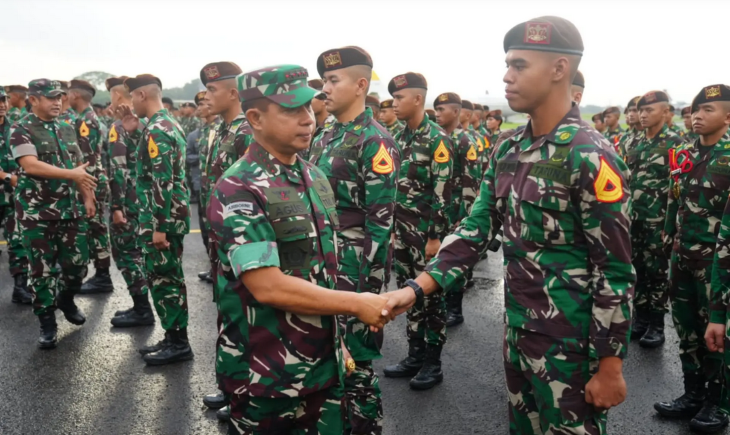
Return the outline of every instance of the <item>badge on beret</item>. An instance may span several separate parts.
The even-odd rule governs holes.
[[[468,161],[473,161],[477,160],[477,153],[473,145],[472,145],[468,151],[466,156]]]
[[[713,98],[720,97],[721,95],[721,90],[719,86],[712,86],[705,89],[705,97],[709,99],[709,98]]]
[[[112,126],[112,127],[109,133],[109,142],[112,143],[117,141],[118,139],[117,131],[116,130],[115,126]]]
[[[384,175],[392,173],[394,169],[393,166],[393,162],[392,158],[385,147],[382,141],[378,151],[372,160],[372,164],[373,172]]]
[[[209,80],[213,80],[219,78],[221,75],[217,67],[218,66],[211,66],[209,67],[204,69],[204,72],[206,76]]]
[[[601,157],[600,169],[594,183],[594,188],[596,193],[596,197],[599,202],[606,203],[614,203],[620,201],[624,196],[621,177],[613,170],[603,157]]]
[[[82,123],[79,129],[79,133],[81,137],[88,137],[90,132],[88,127],[85,122],[86,121],[82,121]]]
[[[657,99],[656,94],[653,92],[649,92],[651,93],[648,93],[643,97],[646,104],[649,104],[655,102]]]
[[[525,30],[524,43],[533,44],[549,45],[551,41],[551,37],[552,25],[549,23],[526,23]]]
[[[334,52],[323,56],[324,60],[324,64],[325,68],[331,68],[342,65],[342,59],[339,51]]]
[[[401,75],[394,78],[393,81],[396,88],[401,88],[407,85],[408,83],[406,78],[405,75]]]
[[[150,158],[155,158],[159,155],[159,151],[158,147],[154,141],[152,137],[150,137],[148,143],[148,152],[150,156]]]
[[[439,101],[442,102],[448,101],[449,98],[448,94],[441,94],[438,98]]]
[[[444,143],[442,139],[434,154],[434,160],[438,163],[445,163],[449,161],[449,152]]]

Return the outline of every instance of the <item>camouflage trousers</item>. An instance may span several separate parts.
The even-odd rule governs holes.
[[[356,369],[345,380],[345,405],[346,411],[345,434],[358,435],[380,435],[382,431],[383,414],[382,393],[379,384],[379,379],[372,366],[372,361],[356,361]]]
[[[343,435],[343,411],[342,390],[339,386],[326,389],[303,397],[281,398],[265,398],[234,394],[230,396],[230,419],[228,434],[263,435]]]
[[[423,303],[414,305],[407,313],[407,335],[409,340],[425,340],[428,345],[442,347],[446,341],[446,305],[443,291],[439,291],[424,297]],[[407,279],[412,279],[424,271],[426,264],[425,256],[426,236],[426,231],[415,231],[411,228],[413,224],[396,219],[395,263],[396,279],[398,288],[403,288]]]
[[[116,265],[122,274],[131,296],[147,294],[148,290],[147,280],[144,271],[143,257],[138,237],[139,227],[138,221],[136,217],[126,216],[127,223],[117,225],[112,223],[110,226],[110,235],[112,254]]]
[[[87,273],[87,266],[89,258],[86,221],[82,218],[74,219],[47,221],[34,221],[30,220],[18,221],[28,254],[30,274],[28,288],[33,297],[33,309],[37,316],[56,309],[56,293],[65,291],[77,293]],[[55,265],[60,264],[60,279]]]
[[[9,270],[11,276],[15,276],[21,274],[28,274],[28,259],[26,250],[23,244],[21,232],[16,220],[15,210],[13,206],[2,206],[0,209],[0,225],[3,225],[3,234],[8,246]]]
[[[723,382],[722,377],[723,355],[718,352],[710,352],[705,344],[704,336],[709,320],[709,303],[711,291],[712,257],[705,261],[692,261],[680,260],[678,255],[673,254],[671,266],[669,295],[671,302],[672,317],[679,340],[679,355],[683,373],[701,375],[711,384],[719,384]],[[721,390],[721,385],[717,385],[715,391]]]
[[[203,200],[205,194],[201,192],[200,198],[200,202],[198,206],[198,221],[202,239],[206,251],[208,250],[209,242],[209,234],[210,228],[209,223],[207,219],[207,215],[206,211],[207,207],[207,202]]]
[[[90,259],[92,260],[96,269],[106,269],[110,268],[111,258],[110,241],[107,224],[105,220],[105,214],[106,204],[101,201],[97,201],[96,206],[96,213],[94,217],[87,219],[88,227],[88,247]]]
[[[154,305],[162,326],[166,330],[186,328],[188,323],[187,291],[182,267],[183,245],[184,235],[173,235],[167,234],[167,240],[170,246],[165,250],[158,250],[153,247],[148,247],[144,256],[145,272],[150,289]]]
[[[631,228],[631,236],[633,255],[632,262],[636,271],[637,277],[635,288],[635,294],[634,305],[637,311],[667,313],[668,289],[668,258],[664,252],[661,237],[662,223],[642,221],[633,221]]]
[[[587,339],[564,338],[552,337],[518,328],[506,326],[503,350],[503,356],[509,403],[510,434],[529,435],[546,434],[597,435],[606,433],[607,413],[597,411],[585,401],[585,386],[598,369],[598,361],[588,359],[589,345]]]

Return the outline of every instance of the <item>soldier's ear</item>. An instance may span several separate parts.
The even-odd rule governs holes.
[[[251,108],[245,111],[245,116],[249,124],[253,130],[258,130],[258,131],[262,130],[261,122],[261,118],[262,112],[257,108]]]

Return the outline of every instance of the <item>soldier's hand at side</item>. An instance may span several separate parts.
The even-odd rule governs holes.
[[[120,210],[115,210],[113,214],[113,224],[117,225],[126,224],[127,222],[126,218],[124,216],[123,212]]]
[[[388,299],[384,296],[371,293],[359,293],[356,308],[356,317],[366,324],[377,329],[382,329],[388,321],[388,312],[384,310]]]
[[[95,216],[96,212],[96,206],[95,201],[92,197],[91,199],[86,199],[84,202],[85,209],[86,211],[86,215],[88,218],[92,218]]]
[[[625,400],[627,392],[626,384],[622,372],[622,361],[617,357],[606,357],[601,359],[598,371],[585,386],[585,399],[587,403],[591,404],[599,411],[605,410],[618,405]]]
[[[430,261],[434,257],[436,256],[441,245],[440,239],[429,239],[426,245],[425,250],[426,261]]]
[[[706,344],[708,348],[711,352],[724,352],[724,341],[726,333],[725,325],[717,323],[709,323],[704,337]]]
[[[158,250],[164,250],[168,249],[170,245],[168,241],[166,239],[166,233],[160,232],[155,231],[153,234],[153,243],[154,247]]]
[[[79,187],[84,188],[90,191],[94,191],[97,185],[96,182],[96,178],[88,173],[86,169],[89,165],[89,163],[84,163],[71,170],[71,180],[75,182]]]

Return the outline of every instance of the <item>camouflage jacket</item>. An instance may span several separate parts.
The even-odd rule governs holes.
[[[632,207],[632,221],[664,222],[666,216],[667,196],[669,188],[670,171],[669,150],[678,146],[683,143],[683,139],[664,125],[658,134],[652,139],[646,138],[646,130],[641,131],[631,143],[627,144],[626,162],[632,174],[630,185],[633,200]]]
[[[7,173],[13,173],[17,172],[17,164],[11,156],[9,145],[9,137],[11,128],[10,121],[7,117],[4,117],[3,122],[0,126],[0,170]],[[0,207],[3,207],[13,205],[12,195],[4,191],[4,188],[3,191],[0,195]]]
[[[451,200],[451,179],[453,167],[453,147],[447,134],[424,114],[424,119],[416,129],[412,130],[406,126],[395,138],[401,153],[401,163],[396,204],[396,220],[423,219],[428,223],[427,237],[431,239],[441,239],[446,235],[448,228],[447,207]]]
[[[137,165],[138,180],[136,186],[140,209],[140,235],[145,249],[155,249],[152,245],[152,233],[156,231],[171,234],[188,234],[190,225],[189,194],[185,180],[186,142],[181,128],[165,108],[151,116],[138,144]]]
[[[669,236],[677,235],[673,249],[681,261],[711,260],[713,258],[723,212],[730,189],[730,135],[727,134],[702,157],[699,152],[701,146],[699,139],[689,143],[680,144],[674,152],[688,151],[693,167],[689,172],[678,174],[678,183],[675,182],[675,176],[671,177],[668,198],[667,214],[664,229]],[[684,154],[676,161],[680,166],[687,165]],[[675,198],[675,192],[679,188],[679,198]]]
[[[709,314],[710,322],[726,325],[728,317],[728,306],[730,303],[730,199],[728,199],[722,213],[721,222],[714,254],[711,281],[711,291],[709,307]]]
[[[78,116],[77,112],[73,108],[69,107],[68,109],[61,113],[57,119],[62,122],[64,122],[73,127],[75,127]]]
[[[462,219],[468,215],[476,198],[476,194],[481,177],[481,170],[482,168],[478,150],[479,146],[477,140],[459,125],[451,134],[451,140],[454,147],[452,186],[452,196],[450,206],[458,210],[458,219]]]
[[[384,126],[390,135],[395,139],[396,135],[404,129],[404,124],[399,121],[395,120],[397,121],[395,122],[389,126],[386,125]]]
[[[502,131],[498,129],[499,130],[497,130],[493,132],[490,131],[490,145],[495,146],[498,140],[498,139],[502,133]]]
[[[627,149],[632,149],[636,146],[633,143],[641,132],[642,131],[634,128],[629,128],[622,134],[619,140],[618,147],[618,153],[623,157],[626,162],[627,158],[626,155],[627,153]]]
[[[6,117],[10,119],[11,123],[12,124],[18,121],[24,117],[28,114],[27,108],[23,107],[22,109],[16,107],[12,107],[8,109]]]
[[[102,148],[103,136],[101,124],[96,114],[91,106],[89,106],[76,116],[74,123],[79,146],[81,148],[84,158],[84,162],[88,162],[87,172],[97,178],[97,199],[102,199],[105,195],[99,195],[100,192],[106,192],[107,184],[107,177],[102,156],[103,149]]]
[[[687,142],[693,142],[700,137],[699,136],[697,133],[696,133],[692,131],[687,131],[684,136],[684,140]]]
[[[494,164],[490,164],[470,216],[464,219],[454,233],[446,237],[437,255],[425,269],[447,292],[463,287],[466,273],[479,259],[502,225],[504,234],[505,298],[507,325],[555,337],[588,339],[590,358],[626,355],[635,275],[631,260],[628,180],[631,174],[606,139],[581,119],[578,107],[574,106],[552,132],[533,141],[530,122],[526,129],[503,141],[494,154]]]
[[[246,153],[249,146],[253,141],[252,131],[242,112],[227,126],[225,122],[221,122],[217,130],[213,144],[209,148],[206,163],[205,177],[212,188],[225,172],[229,168]]]
[[[137,162],[138,148],[143,131],[138,129],[132,135],[125,130],[120,119],[111,126],[108,139],[110,146],[110,172],[109,183],[111,195],[110,208],[111,212],[122,211],[125,216],[137,217],[139,213],[139,202],[136,189],[137,179]],[[144,122],[140,119],[140,127],[144,129]]]
[[[207,202],[212,188],[213,187],[205,171],[207,167],[208,156],[210,148],[210,144],[215,143],[215,136],[221,122],[219,118],[216,117],[214,121],[208,124],[204,124],[201,128],[199,137],[198,152],[200,164],[200,180],[201,192],[200,196],[203,206],[207,206]]]
[[[672,124],[670,128],[669,126],[669,129],[681,137],[683,137],[685,136],[685,132],[680,126],[676,124]]]
[[[201,126],[201,120],[195,116],[190,117],[181,117],[179,122],[184,132],[185,137]]]
[[[607,128],[604,133],[604,137],[608,140],[610,144],[612,144],[618,153],[619,148],[619,144],[622,134],[623,136],[624,131],[619,125],[615,130],[611,130]]]
[[[229,169],[214,189],[207,212],[211,227],[211,245],[218,253],[216,290],[218,309],[222,321],[217,346],[216,370],[219,387],[223,392],[260,397],[278,398],[304,396],[342,383],[344,371],[341,350],[341,331],[333,316],[313,316],[293,314],[258,302],[240,278],[244,272],[263,267],[279,267],[284,274],[300,278],[329,289],[334,289],[337,266],[337,255],[335,225],[337,214],[330,184],[322,171],[298,157],[295,165],[289,166],[282,164],[257,143],[252,143],[246,155]]]
[[[32,113],[14,124],[10,136],[10,147],[15,161],[24,156],[37,156],[38,160],[58,168],[71,169],[83,163],[83,156],[73,128],[67,124],[59,121],[45,122]],[[20,166],[18,182],[15,193],[16,197],[16,212],[18,220],[54,220],[73,219],[85,216],[85,211],[82,205],[81,193],[74,183],[64,179],[53,179],[30,176]]]

